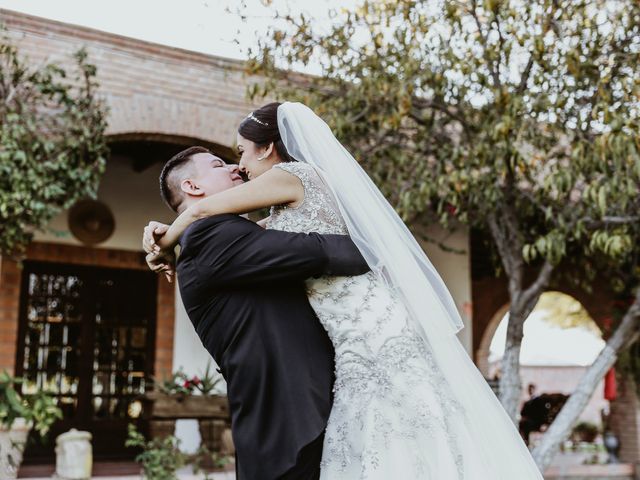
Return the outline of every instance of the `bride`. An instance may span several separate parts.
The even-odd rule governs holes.
[[[267,228],[287,231],[350,234],[371,268],[371,273],[357,277],[327,277],[307,281],[309,301],[333,342],[335,353],[334,403],[326,429],[320,478],[328,480],[344,479],[521,480],[543,480],[518,432],[455,335],[463,325],[449,291],[409,231],[353,157],[339,143],[326,124],[305,105],[290,102],[269,104],[251,113],[239,126],[237,141],[241,168],[252,181],[204,199],[181,213],[170,227],[151,223],[144,241],[147,252],[172,248],[188,224],[207,216],[225,213],[244,213],[271,206],[271,216],[261,222]]]

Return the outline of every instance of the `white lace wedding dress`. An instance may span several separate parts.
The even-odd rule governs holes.
[[[495,480],[499,478],[483,458],[467,428],[468,419],[433,358],[430,347],[415,331],[405,308],[395,293],[374,272],[356,277],[327,277],[308,281],[308,296],[311,304],[330,337],[335,349],[335,371],[334,402],[325,436],[321,475],[322,480],[390,479],[407,480]],[[346,234],[347,230],[331,195],[314,169],[306,163],[293,162],[275,165],[298,177],[304,186],[305,200],[297,207],[278,206],[272,208],[268,228],[294,232],[315,232],[327,234]]]

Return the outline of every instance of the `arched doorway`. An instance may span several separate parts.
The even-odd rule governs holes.
[[[535,308],[524,324],[524,334],[520,358],[520,372],[523,388],[521,402],[526,401],[529,397],[528,386],[534,385],[535,394],[548,393],[562,393],[567,395],[571,393],[586,370],[593,362],[605,345],[601,329],[580,302],[565,293],[550,291],[543,294]],[[504,352],[508,319],[508,304],[504,306],[496,312],[484,333],[478,353],[483,355],[478,357],[482,372],[488,378],[493,378],[499,375],[500,361]],[[604,397],[602,384],[597,389],[580,418],[591,423],[600,424],[601,420],[600,410],[609,406]]]
[[[227,162],[235,162],[236,155],[230,145],[224,145],[200,138],[191,137],[180,135],[172,135],[149,133],[138,133],[134,132],[117,134],[108,136],[108,142],[111,153],[111,160],[127,160],[131,163],[131,167],[134,172],[141,172],[155,164],[162,164],[178,152],[191,146],[198,145],[207,148]],[[229,138],[230,143],[235,139]]]

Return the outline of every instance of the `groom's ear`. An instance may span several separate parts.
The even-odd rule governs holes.
[[[204,191],[191,179],[183,179],[180,184],[181,191],[185,194],[191,196],[200,196],[204,195]]]

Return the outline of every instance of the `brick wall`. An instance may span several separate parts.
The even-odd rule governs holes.
[[[142,253],[119,250],[91,248],[47,243],[32,243],[27,250],[26,259],[61,263],[102,267],[134,269],[148,269]],[[0,257],[0,371],[5,369],[12,373],[15,373],[16,350],[18,327],[21,270],[16,262],[6,257]],[[158,379],[171,374],[175,313],[175,293],[173,284],[168,284],[160,275],[158,279],[156,351],[154,373]]]
[[[6,26],[11,41],[37,66],[49,60],[70,68],[74,64],[71,55],[81,47],[87,48],[90,61],[97,66],[100,90],[110,109],[107,134],[111,136],[146,133],[191,139],[187,143],[200,140],[223,146],[230,146],[234,143],[237,124],[256,106],[247,101],[246,86],[252,80],[245,75],[243,62],[231,60],[153,43],[6,10],[0,9],[0,21]]]
[[[622,379],[618,378],[618,397],[611,407],[611,428],[619,438],[621,443],[620,457],[623,462],[634,463],[640,465],[640,400],[637,394],[636,386],[632,379]]]
[[[7,370],[11,373],[14,373],[18,328],[18,315],[20,292],[20,271],[16,262],[9,261],[0,256],[0,371]]]

